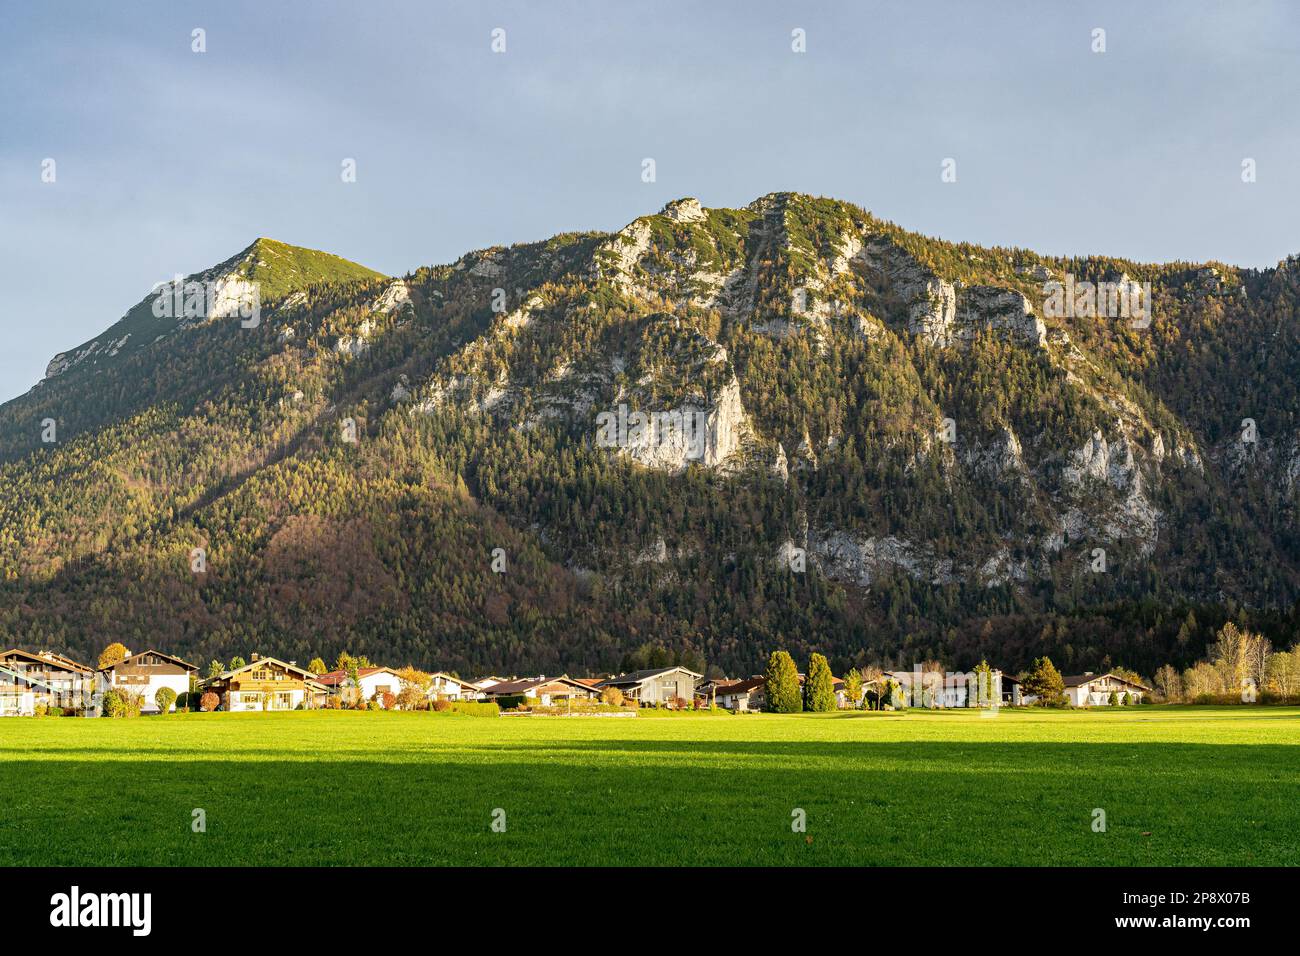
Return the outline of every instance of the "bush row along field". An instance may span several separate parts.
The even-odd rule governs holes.
[[[1150,707],[1085,711],[1003,711],[992,717],[969,711],[689,717],[480,719],[453,714],[336,712],[190,714],[126,721],[60,719],[0,721],[0,865],[697,865],[1300,865],[1300,709],[1276,707]],[[806,832],[792,831],[795,810],[806,812]],[[194,833],[195,810],[203,810],[207,832]],[[1094,831],[1098,809],[1105,812],[1105,832]]]

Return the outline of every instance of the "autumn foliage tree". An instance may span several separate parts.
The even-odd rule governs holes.
[[[98,660],[98,669],[103,670],[121,662],[128,656],[128,650],[124,645],[118,642],[112,642],[100,654]]]
[[[396,698],[396,703],[404,710],[415,710],[417,706],[426,700],[428,691],[432,681],[431,675],[412,666],[408,666],[398,670],[396,674],[400,683],[400,691]]]

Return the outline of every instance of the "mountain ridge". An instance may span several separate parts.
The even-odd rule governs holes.
[[[1280,641],[1293,632],[1300,566],[1294,532],[1300,439],[1294,400],[1299,276],[1287,259],[1271,270],[1047,256],[920,237],[845,202],[776,192],[739,209],[708,209],[685,197],[612,233],[577,233],[478,251],[392,279],[367,270],[277,292],[259,327],[208,321],[98,368],[94,389],[64,375],[0,408],[0,476],[29,493],[0,512],[1,633],[33,645],[92,646],[87,621],[131,644],[157,626],[157,643],[204,656],[257,648],[301,657],[334,647],[460,668],[611,667],[647,641],[740,671],[753,669],[774,644],[829,650],[838,665],[922,653],[965,665],[977,653],[1006,664],[1045,648],[1067,664],[1151,666],[1194,653],[1208,623],[1228,613],[1252,615]],[[1050,314],[1048,285],[1070,277],[1084,283],[1150,283],[1151,323]],[[666,443],[628,425],[639,412],[670,425]],[[102,589],[133,575],[156,592],[113,598]],[[184,557],[198,545],[214,558],[199,582]],[[41,446],[38,422],[59,420],[59,442]],[[502,546],[510,572],[492,571],[493,548]],[[1203,626],[1178,638],[1192,607]],[[602,439],[599,415],[618,426]]]

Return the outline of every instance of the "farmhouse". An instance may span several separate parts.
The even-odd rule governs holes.
[[[693,700],[695,684],[703,675],[679,666],[636,671],[602,681],[596,685],[597,690],[612,687],[619,689],[625,698],[638,701],[642,704],[659,705],[668,704],[680,699],[688,701]]]
[[[1138,703],[1146,693],[1150,693],[1151,689],[1141,684],[1112,673],[1097,675],[1091,672],[1080,675],[1063,677],[1067,700],[1074,706],[1103,706],[1110,703],[1110,694],[1127,695],[1126,703]]]
[[[79,709],[94,714],[98,707],[92,702],[96,679],[92,669],[51,651],[32,653],[16,649],[0,652],[0,716],[32,716],[37,706],[60,707],[66,709]]]
[[[128,654],[122,661],[100,670],[104,690],[118,688],[142,695],[143,699],[142,713],[155,713],[160,711],[155,699],[160,688],[168,687],[178,696],[188,693],[192,674],[197,671],[197,666],[157,650],[151,649],[135,655]]]
[[[400,681],[395,670],[387,667],[358,668],[355,685],[347,670],[337,670],[316,676],[316,681],[325,687],[329,696],[340,698],[346,705],[353,705],[359,701],[382,700],[385,693],[395,696],[401,691]]]
[[[286,710],[314,707],[328,692],[327,686],[318,681],[313,674],[294,664],[254,654],[251,662],[241,667],[223,672],[202,682],[199,688],[218,694],[222,710],[231,711]]]
[[[482,689],[483,696],[489,701],[515,697],[520,697],[536,701],[543,706],[548,706],[555,702],[572,699],[595,699],[600,696],[599,691],[567,676],[550,678],[542,676],[534,678],[499,682]]]

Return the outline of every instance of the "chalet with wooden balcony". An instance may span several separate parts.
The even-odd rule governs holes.
[[[95,674],[93,669],[52,651],[31,652],[12,649],[0,653],[0,716],[32,716],[38,706],[57,707],[70,712],[96,714],[98,709]]]
[[[239,668],[225,671],[200,683],[200,690],[214,692],[219,696],[221,709],[228,712],[273,711],[309,709],[322,705],[329,689],[315,679],[315,675],[293,663],[254,654],[251,662]]]
[[[197,671],[197,666],[157,650],[151,649],[134,655],[128,654],[122,661],[100,670],[103,689],[117,688],[141,695],[143,699],[142,713],[157,713],[159,709],[156,699],[157,692],[164,687],[169,687],[179,698],[190,691],[191,676]]]

